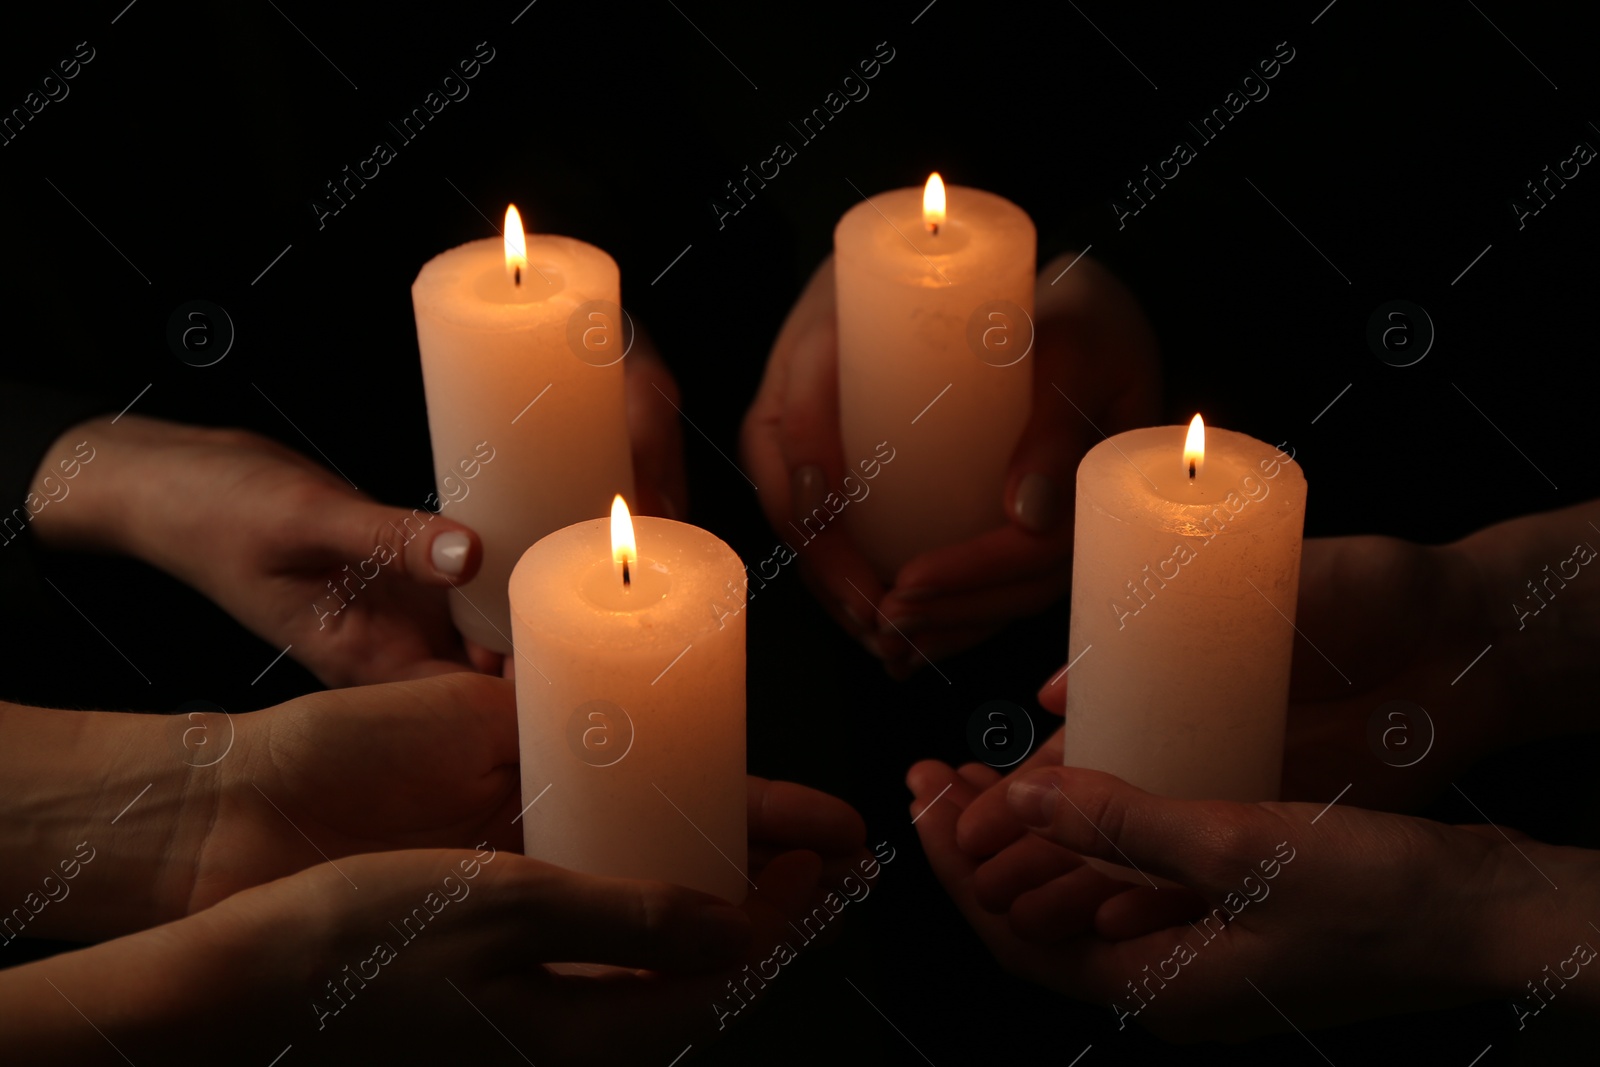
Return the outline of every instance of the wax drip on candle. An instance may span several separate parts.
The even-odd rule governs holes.
[[[924,189],[923,208],[924,224],[930,235],[937,236],[946,219],[946,196],[944,184],[938,172],[933,172],[928,179]]]
[[[1191,421],[1186,439],[1183,456],[1188,472],[1189,478],[1192,484],[1203,465],[1205,447],[1204,426],[1201,416],[1197,413]]]

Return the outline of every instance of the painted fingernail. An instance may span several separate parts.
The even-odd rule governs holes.
[[[431,563],[436,572],[449,577],[457,577],[463,573],[471,543],[469,538],[465,533],[458,531],[447,531],[440,534],[433,540],[430,551]]]
[[[792,477],[792,491],[791,508],[794,521],[801,522],[812,517],[815,510],[822,509],[827,514],[824,502],[827,495],[826,479],[820,467],[812,464],[796,469]]]
[[[1014,814],[1025,824],[1031,826],[1051,826],[1060,795],[1050,779],[1023,778],[1013,783],[1007,790],[1007,800]]]
[[[1035,472],[1025,476],[1019,484],[1014,503],[1015,518],[1023,527],[1036,534],[1049,533],[1059,523],[1061,508],[1061,495],[1054,482],[1042,474]]]

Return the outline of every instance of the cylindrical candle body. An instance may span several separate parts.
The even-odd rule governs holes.
[[[1204,461],[1192,482],[1183,461],[1186,426],[1168,426],[1126,431],[1093,447],[1078,468],[1069,658],[1070,668],[1064,736],[1065,763],[1112,773],[1145,790],[1179,799],[1275,800],[1279,789],[1306,494],[1305,477],[1289,455],[1246,435],[1207,427]]]
[[[527,855],[585,873],[670,881],[739,902],[746,892],[745,651],[743,568],[738,556],[715,536],[696,527],[661,518],[634,517],[639,555],[626,592],[613,564],[608,520],[585,521],[548,535],[526,552],[510,578],[523,804],[534,802],[522,817]]]
[[[439,255],[424,265],[412,288],[440,505],[450,517],[476,530],[483,543],[483,560],[476,578],[451,592],[452,615],[462,634],[499,653],[512,650],[506,582],[523,551],[544,535],[579,521],[605,515],[615,494],[632,495],[633,483],[622,366],[619,316],[619,271],[610,256],[595,247],[564,237],[531,234],[527,240],[528,266],[518,287],[506,274],[503,242],[498,238],[470,242]]]
[[[962,541],[1005,523],[1003,504],[1007,467],[1029,416],[1033,370],[1031,350],[1036,234],[1029,216],[1009,201],[979,189],[948,187],[948,218],[935,235],[922,222],[922,188],[903,189],[881,194],[847,211],[835,230],[841,434],[847,473],[873,460],[883,442],[893,449],[894,462],[845,516],[853,538],[880,574],[888,579],[908,560],[930,549]],[[825,525],[827,511],[814,518]]]

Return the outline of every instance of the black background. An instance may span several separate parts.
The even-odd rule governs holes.
[[[919,183],[929,170],[1017,201],[1039,224],[1041,260],[1087,244],[1131,284],[1163,342],[1169,422],[1201,409],[1211,423],[1294,445],[1311,487],[1306,534],[1386,533],[1438,543],[1495,521],[1594,497],[1590,243],[1600,192],[1588,166],[1520,229],[1510,201],[1580,141],[1600,146],[1590,36],[1571,9],[1471,3],[1124,6],[915,0],[879,5],[630,4],[346,5],[334,12],[287,0],[201,8],[117,0],[4,17],[0,108],[10,110],[85,39],[96,57],[0,154],[0,226],[5,234],[5,377],[88,390],[147,415],[256,429],[332,462],[375,498],[418,507],[433,487],[409,286],[420,265],[443,248],[486,235],[513,198],[532,229],[574,235],[609,250],[622,267],[624,305],[651,330],[683,387],[687,417],[728,455],[779,322],[858,194]],[[828,621],[790,570],[753,600],[750,615],[750,770],[814,784],[849,798],[899,854],[838,945],[809,950],[754,1019],[704,1056],[705,1062],[908,1062],[1005,1059],[1041,1049],[1061,1062],[1180,1062],[1196,1056],[1123,1031],[1104,1006],[1076,1006],[1001,973],[950,907],[921,858],[900,777],[916,757],[965,760],[967,718],[989,698],[1033,706],[1032,691],[1065,660],[1065,606],[898,685]],[[245,712],[315,687],[288,659],[250,685],[277,652],[165,577],[125,562],[59,556],[48,571],[125,658],[51,593],[10,605],[9,696],[51,704],[165,711],[200,698]],[[1550,1019],[1521,1034],[1499,1004],[1314,1034],[1333,1063],[1424,1054],[1443,1063],[1534,1061],[1563,1035]],[[1473,773],[1489,815],[1551,839],[1593,844],[1590,748],[1566,745],[1515,753]],[[755,562],[775,545],[743,477],[686,425],[693,517]],[[166,344],[168,316],[193,298],[223,305],[238,331],[232,352],[214,367],[188,367]],[[1438,334],[1425,360],[1389,367],[1365,341],[1372,311],[1395,298],[1425,307]],[[483,40],[496,57],[409,145],[389,129]],[[1188,129],[1282,43],[1295,57],[1210,145]],[[882,43],[895,57],[809,145],[790,129]],[[1111,199],[1185,139],[1199,155],[1119,230]],[[398,156],[320,227],[311,202],[381,139]],[[740,213],[719,221],[712,200],[783,140],[799,153]],[[1292,1032],[1214,1054],[1234,1061],[1319,1062]],[[498,1039],[441,997],[441,1016],[479,1050]]]

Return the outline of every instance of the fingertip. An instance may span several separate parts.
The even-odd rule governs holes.
[[[431,576],[436,584],[460,584],[471,580],[476,574],[482,561],[482,548],[480,540],[472,530],[449,520],[434,519],[435,530],[427,545],[427,568],[418,568],[414,573]]]
[[[954,773],[948,765],[938,760],[928,759],[917,762],[909,769],[905,780],[909,789],[919,798],[925,794],[935,792],[944,785]]]
[[[1019,478],[1010,496],[1009,515],[1018,526],[1030,533],[1043,536],[1060,528],[1065,509],[1065,496],[1055,479],[1040,471],[1032,471]]]
[[[1006,792],[1007,804],[1013,814],[1027,827],[1042,828],[1052,825],[1062,793],[1058,782],[1059,772],[1054,768],[1041,768],[1020,776],[1009,785]]]

